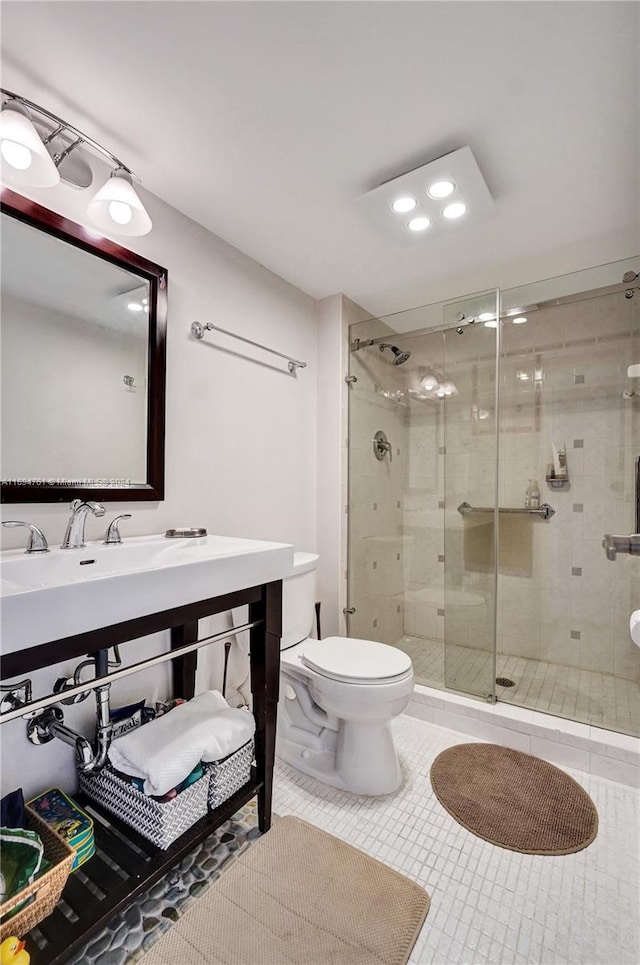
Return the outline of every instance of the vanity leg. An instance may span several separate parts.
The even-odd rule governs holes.
[[[195,651],[172,660],[172,671],[173,693],[174,698],[191,699],[195,694],[195,681],[197,662],[197,652]],[[171,650],[198,641],[198,620],[171,629]]]
[[[258,827],[263,833],[270,828],[271,820],[273,771],[275,759],[276,723],[279,686],[282,590],[282,581],[277,581],[265,586],[262,600],[249,606],[249,621],[261,619],[264,623],[250,631],[251,688],[253,697],[253,710],[256,723],[256,761],[259,779],[263,783],[258,793]]]

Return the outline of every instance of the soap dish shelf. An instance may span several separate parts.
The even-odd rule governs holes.
[[[545,479],[546,483],[552,488],[558,490],[563,488],[569,484],[569,480],[568,477],[562,478],[558,478],[554,476],[546,476]]]

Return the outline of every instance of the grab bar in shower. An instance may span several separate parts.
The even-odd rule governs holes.
[[[205,331],[210,331],[214,330],[287,360],[289,373],[294,374],[298,368],[305,368],[308,363],[295,359],[288,355],[272,349],[271,348],[230,331],[222,328],[212,323],[202,323],[195,320],[191,326],[191,333],[194,338],[199,339],[203,338]]]
[[[499,507],[498,512],[504,514],[515,514],[536,515],[548,520],[556,513],[555,509],[548,504],[544,503],[538,508],[507,508]],[[457,511],[464,517],[477,514],[494,514],[494,507],[473,507],[467,502],[463,502],[457,507]]]

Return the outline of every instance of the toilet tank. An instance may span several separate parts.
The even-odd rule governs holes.
[[[283,592],[282,611],[283,633],[281,641],[281,649],[283,650],[295,645],[310,635],[314,622],[314,607],[317,600],[317,566],[319,558],[317,554],[298,552],[294,554],[293,574],[283,580]]]

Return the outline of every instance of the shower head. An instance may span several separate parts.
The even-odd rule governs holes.
[[[402,351],[395,346],[389,343],[381,343],[379,347],[381,352],[387,348],[391,350],[394,355],[393,365],[400,365],[406,362],[410,357],[411,353]]]

